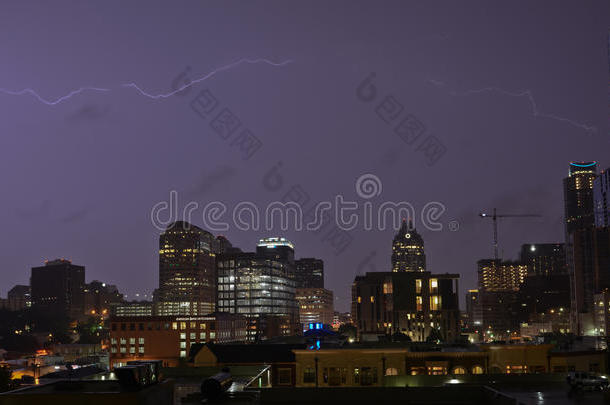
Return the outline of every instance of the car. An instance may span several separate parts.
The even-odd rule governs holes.
[[[602,376],[587,372],[570,372],[567,377],[566,380],[572,389],[580,389],[578,390],[586,389],[603,390],[607,388],[609,384],[609,382],[606,376]]]

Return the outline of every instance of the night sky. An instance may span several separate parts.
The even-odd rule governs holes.
[[[428,231],[415,221],[425,240],[428,271],[461,273],[460,294],[476,286],[476,260],[492,256],[492,225],[476,215],[495,206],[502,213],[537,213],[544,217],[507,220],[500,223],[500,248],[505,258],[515,258],[522,242],[563,242],[563,181],[571,160],[598,160],[601,168],[610,167],[608,34],[610,26],[610,3],[605,1],[503,2],[408,2],[404,1],[262,2],[35,2],[5,1],[0,4],[0,212],[3,227],[0,237],[1,297],[16,283],[28,284],[31,267],[41,265],[45,259],[66,258],[86,267],[87,281],[95,279],[114,284],[131,299],[136,293],[149,295],[158,283],[158,231],[150,221],[151,208],[177,190],[180,205],[219,201],[231,207],[244,200],[263,206],[282,197],[292,185],[300,185],[313,200],[331,200],[338,194],[360,203],[353,184],[362,174],[373,173],[383,182],[382,194],[369,201],[408,201],[419,211],[429,201],[440,201],[447,209],[438,221],[445,224],[443,231]],[[253,250],[260,236],[285,236],[295,243],[297,257],[319,257],[325,261],[326,286],[335,291],[337,310],[348,310],[353,275],[366,271],[389,271],[393,231],[351,231],[352,242],[341,254],[318,234],[293,231],[242,231],[232,228],[222,233],[243,250]],[[191,110],[190,101],[206,88],[219,101],[219,109],[228,108],[263,144],[248,160],[237,146],[219,136],[210,126],[211,117],[204,119]],[[408,145],[375,111],[380,101],[390,95],[425,126],[425,136],[435,136],[447,151],[433,166],[416,144]],[[356,96],[357,86],[374,71],[378,99],[367,103]],[[283,182],[279,191],[264,186],[265,173],[279,163]],[[172,97],[150,98],[229,66]],[[61,97],[86,86],[109,90],[86,90],[55,103]],[[201,208],[193,215],[193,223],[202,226]],[[459,231],[447,230],[450,221],[459,221]],[[49,103],[43,102],[23,89],[31,89]]]

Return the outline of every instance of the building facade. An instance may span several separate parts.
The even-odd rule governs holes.
[[[285,334],[292,333],[295,325],[298,321],[298,309],[295,297],[295,284],[292,271],[294,262],[290,262],[291,252],[287,252],[285,240],[281,249],[276,253],[268,251],[274,249],[270,244],[264,247],[259,246],[256,253],[252,252],[245,252],[227,253],[218,257],[218,311],[243,315],[250,319],[251,325],[249,332],[249,340],[255,340],[263,336],[269,336],[263,326],[276,322],[272,318],[282,319],[281,324],[285,325]]]
[[[85,267],[74,265],[68,260],[58,259],[51,261],[47,261],[44,266],[32,268],[30,281],[31,291],[32,306],[35,310],[44,312],[48,311],[56,315],[66,316],[71,319],[77,319],[83,316],[84,310]]]
[[[407,222],[403,220],[402,224],[400,229],[393,239],[391,260],[393,272],[422,272],[426,271],[426,258],[424,250],[424,244],[423,239],[414,227],[411,221]]]
[[[212,247],[217,243],[214,236],[198,227],[183,221],[179,221],[172,224],[159,236],[159,287],[156,298],[156,313],[160,315],[204,315],[215,311],[216,300],[216,271],[215,254]]]
[[[302,258],[295,261],[295,282],[297,288],[324,288],[324,264],[323,260],[314,258]]]
[[[459,323],[458,286],[459,274],[432,274],[428,272],[369,272],[362,276],[357,276],[352,286],[352,312],[360,339],[365,339],[367,335],[404,335],[413,341],[440,340],[448,342],[455,341],[459,336]]]
[[[223,313],[216,313],[203,316],[160,316],[138,317],[111,317],[110,322],[110,363],[112,367],[125,365],[127,361],[136,360],[162,360],[165,366],[172,367],[186,361],[192,345],[199,343],[213,343],[244,342],[246,338],[247,321],[243,316]]]
[[[334,313],[334,305],[333,292],[323,288],[311,287],[313,288],[296,288],[296,299],[298,303],[300,322],[304,328],[311,323],[321,323],[325,325],[329,325],[333,323]]]

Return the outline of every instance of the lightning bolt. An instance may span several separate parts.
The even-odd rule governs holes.
[[[151,94],[142,89],[135,83],[125,83],[120,86],[124,88],[133,88],[141,95],[154,100],[165,99],[171,97],[185,89],[208,79],[221,72],[232,69],[243,64],[253,64],[264,63],[278,68],[293,62],[292,59],[277,63],[264,58],[254,59],[250,59],[244,58],[237,61],[218,68],[197,79],[193,80],[189,83],[184,85],[177,89],[168,93]],[[30,95],[42,103],[51,106],[59,104],[75,96],[84,92],[109,92],[113,89],[108,88],[92,87],[81,87],[55,99],[48,99],[43,97],[37,92],[30,88],[16,91],[4,88],[0,88],[0,93],[13,96]]]
[[[240,59],[240,60],[216,69],[202,77],[194,80],[189,83],[184,85],[177,89],[168,93],[162,93],[153,95],[143,90],[134,83],[127,83],[122,85],[123,87],[134,88],[142,95],[155,100],[169,98],[186,89],[196,84],[206,80],[223,71],[231,69],[245,63],[251,64],[264,63],[273,66],[280,67],[293,62],[290,59],[283,62],[277,63],[264,59]]]
[[[597,127],[578,122],[571,119],[548,113],[543,112],[539,110],[538,105],[531,90],[525,90],[513,92],[497,87],[486,87],[481,89],[469,90],[462,92],[450,91],[451,96],[466,96],[474,94],[489,93],[498,93],[507,96],[520,98],[523,97],[527,98],[532,115],[537,118],[540,117],[554,120],[566,123],[590,133],[597,133]],[[445,83],[438,80],[430,79],[427,81],[437,87],[444,87]]]

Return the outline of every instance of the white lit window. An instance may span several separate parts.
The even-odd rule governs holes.
[[[180,338],[181,340],[185,340],[186,338],[186,333],[180,333]]]
[[[201,340],[205,340],[206,338],[206,334],[205,332],[201,332],[200,334],[200,338]]]
[[[133,337],[132,336],[129,340],[129,342],[131,345],[135,344],[135,338]]]
[[[130,347],[130,351],[129,349],[130,354],[134,354],[135,352],[135,347],[131,346],[133,347]]]
[[[181,350],[180,353],[180,357],[186,357],[186,350]]]
[[[190,332],[190,338],[191,340],[195,340],[196,338],[196,333],[192,332],[191,334]]]
[[[120,353],[126,353],[126,347],[122,346],[121,348],[120,346]]]
[[[184,348],[182,349],[186,348],[186,342],[182,341],[181,343],[180,341],[180,348]]]
[[[210,332],[210,339],[214,339],[216,337],[216,333],[214,332]]]
[[[140,337],[139,340],[139,344],[142,345],[145,343],[145,339],[142,337]]]
[[[141,346],[139,348],[139,353],[142,354],[144,353],[144,348],[145,347]]]
[[[115,338],[111,338],[111,344],[117,344],[117,339]]]

